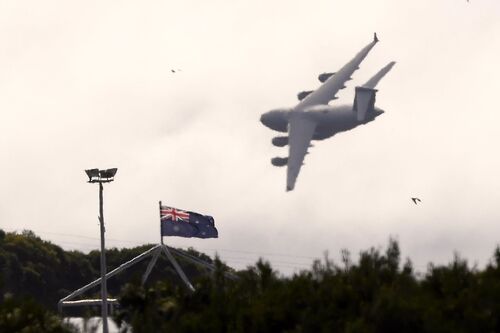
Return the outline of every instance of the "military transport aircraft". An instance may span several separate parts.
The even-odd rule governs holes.
[[[271,159],[271,163],[275,166],[287,166],[287,181],[286,188],[288,192],[294,189],[295,183],[305,156],[308,152],[308,148],[312,146],[310,140],[321,140],[331,137],[337,133],[350,130],[358,126],[370,122],[383,113],[383,111],[375,107],[375,96],[377,91],[375,87],[385,74],[390,71],[395,62],[390,63],[363,85],[355,88],[355,96],[353,105],[335,106],[330,106],[329,101],[337,99],[336,95],[339,90],[345,88],[345,82],[351,79],[351,75],[358,69],[360,64],[369,52],[378,41],[377,36],[375,32],[373,41],[365,47],[349,62],[336,73],[321,73],[318,78],[322,84],[316,91],[303,91],[298,94],[299,103],[294,108],[284,108],[272,110],[262,115],[260,121],[270,129],[289,134],[285,136],[280,136],[272,138],[272,144],[279,147],[289,146],[289,156],[284,158],[276,157]]]

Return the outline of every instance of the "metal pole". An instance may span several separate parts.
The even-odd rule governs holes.
[[[103,325],[103,333],[108,333],[108,311],[107,294],[106,271],[105,245],[105,240],[104,236],[105,230],[104,224],[103,207],[103,187],[102,182],[99,182],[99,211],[100,215],[99,218],[100,224],[101,246],[101,300],[102,298],[101,310]]]
[[[179,275],[183,281],[191,291],[195,292],[195,288],[192,285],[180,266],[175,259],[171,254],[168,249],[169,248],[165,245],[160,245],[163,251],[167,257],[168,259],[172,264]]]
[[[154,254],[152,258],[147,267],[146,271],[143,276],[142,279],[142,285],[144,285],[153,268],[156,263],[157,260],[161,253],[162,253],[161,248],[158,248],[158,249]]]
[[[161,212],[162,206],[161,201],[159,201],[160,217],[160,231],[161,245],[165,244],[163,242],[163,238],[161,224]]]
[[[154,252],[162,245],[157,245],[144,252],[116,268],[106,274],[106,279],[108,279],[141,261],[148,257],[148,256],[153,254],[157,252]],[[98,278],[90,283],[76,290],[67,296],[61,299],[59,302],[61,304],[78,296],[82,294],[88,290],[101,283],[101,278]]]

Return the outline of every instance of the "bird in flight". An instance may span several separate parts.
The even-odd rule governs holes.
[[[416,206],[418,202],[422,202],[421,201],[419,198],[413,197],[411,199],[414,203]]]

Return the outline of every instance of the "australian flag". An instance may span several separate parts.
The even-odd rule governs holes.
[[[215,226],[214,220],[212,216],[203,215],[166,206],[160,205],[161,227],[161,236],[168,236],[190,237],[203,238],[218,238],[218,232]]]

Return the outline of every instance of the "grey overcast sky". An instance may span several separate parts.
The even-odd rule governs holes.
[[[390,235],[400,241],[403,257],[410,257],[422,272],[427,262],[444,263],[451,259],[454,251],[480,265],[487,262],[500,238],[500,158],[498,153],[500,113],[498,106],[500,67],[500,0],[424,0],[414,1],[384,0],[266,1],[262,0],[104,1],[9,0],[0,2],[0,148],[1,154],[0,227],[8,231],[30,229],[68,249],[90,250],[98,247],[98,186],[87,184],[84,168],[119,167],[115,182],[105,186],[105,212],[108,246],[129,246],[159,241],[159,199],[172,206],[214,215],[221,238],[208,240],[169,238],[167,244],[183,247],[193,246],[212,255],[216,249],[230,265],[241,268],[263,255],[284,273],[306,266],[312,257],[321,257],[326,249],[334,259],[343,247],[354,253],[372,246],[385,246]],[[297,92],[318,87],[317,74],[340,68],[371,40],[375,30],[381,39],[334,103],[352,103],[354,89],[393,59],[397,64],[378,86],[377,105],[387,112],[373,123],[316,144],[307,157],[293,192],[285,193],[285,169],[272,167],[270,158],[286,155],[286,150],[270,145],[275,134],[257,121],[262,113],[275,108],[295,105]],[[417,195],[423,202],[417,207],[409,199]],[[183,69],[173,75],[171,69]]]

